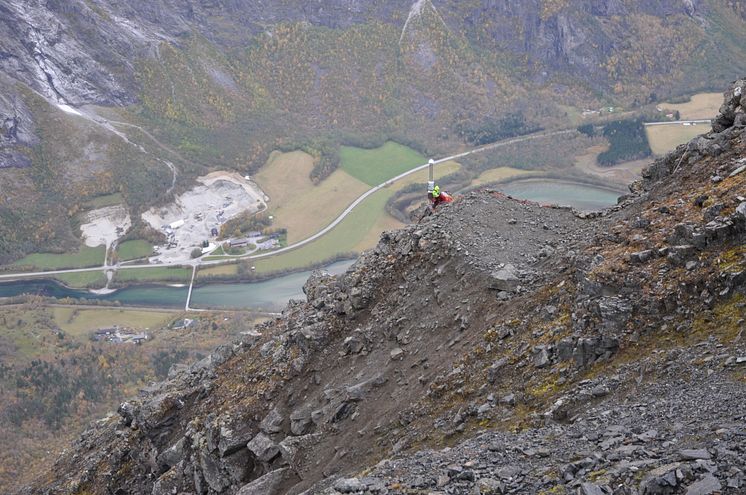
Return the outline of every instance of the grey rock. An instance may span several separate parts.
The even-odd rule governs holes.
[[[536,348],[534,356],[534,365],[538,368],[543,368],[547,366],[551,363],[550,356],[548,349],[544,346],[540,346]]]
[[[722,488],[720,481],[711,474],[706,474],[703,478],[687,487],[686,495],[710,495],[716,492],[720,492]]]
[[[500,399],[500,403],[507,405],[514,406],[516,403],[516,398],[515,394],[512,393],[505,396],[504,396]]]
[[[689,244],[695,229],[695,225],[688,223],[680,223],[682,224],[677,224],[674,228],[673,234],[666,241],[671,245],[682,245]]]
[[[606,495],[606,492],[599,486],[595,484],[586,482],[581,484],[579,493],[582,495]]]
[[[183,472],[184,470],[182,465],[178,465],[173,467],[159,477],[154,484],[151,495],[171,495],[174,493],[180,493],[184,491],[187,481],[184,476]]]
[[[366,485],[361,481],[357,478],[342,478],[334,482],[333,487],[337,492],[344,493],[353,493],[362,492],[366,490]]]
[[[301,436],[309,433],[313,426],[313,423],[310,411],[304,410],[297,410],[290,414],[291,426],[291,433],[297,436]]]
[[[746,165],[742,165],[729,174],[729,177],[734,177],[746,171]]]
[[[605,385],[601,384],[596,386],[591,390],[591,395],[598,398],[603,397],[609,394],[610,392],[609,388]]]
[[[282,468],[273,471],[242,487],[235,495],[278,495],[280,488],[285,481],[294,477],[293,472],[288,468]]]
[[[736,215],[742,219],[742,221],[746,221],[746,202],[742,202],[737,206],[736,211]]]
[[[279,443],[280,452],[284,461],[291,466],[295,466],[298,462],[299,456],[302,452],[302,448],[310,446],[318,442],[321,437],[321,433],[317,433],[298,437],[287,437]]]
[[[705,209],[703,215],[704,221],[709,222],[713,220],[719,216],[721,212],[725,209],[725,204],[719,203]]]
[[[28,168],[32,166],[32,160],[23,151],[5,148],[5,149],[0,148],[0,169],[7,168]]]
[[[222,461],[225,468],[232,480],[238,483],[244,483],[249,480],[251,474],[255,467],[250,452],[244,448],[224,458]]]
[[[673,246],[671,247],[667,256],[668,261],[675,265],[682,265],[696,255],[696,250],[695,246],[691,245],[679,245],[677,246]]]
[[[232,484],[229,478],[223,474],[220,461],[207,452],[201,451],[199,455],[201,470],[205,480],[211,489],[219,493],[228,488]]]
[[[488,380],[491,384],[495,382],[501,370],[507,363],[507,358],[502,358],[496,361],[489,367],[488,372]]]
[[[634,262],[640,263],[644,263],[648,261],[653,257],[654,253],[652,250],[645,250],[637,252],[630,254],[630,260]]]
[[[169,468],[174,466],[182,459],[183,455],[185,439],[182,437],[173,445],[165,450],[157,456],[157,461],[160,466],[164,466]]]
[[[267,434],[273,434],[278,433],[282,431],[282,426],[284,419],[282,415],[276,409],[272,409],[262,421],[259,426],[261,431]]]
[[[744,476],[742,472],[738,471],[727,479],[726,487],[734,489],[740,489],[744,484]]]
[[[710,460],[712,457],[710,453],[704,449],[682,449],[677,452],[679,459],[683,461],[698,460]]]
[[[349,294],[349,298],[352,305],[353,309],[358,310],[364,309],[368,303],[366,295],[360,287],[354,287]]]
[[[649,472],[640,485],[640,495],[668,495],[673,493],[678,483],[676,476],[676,470],[681,467],[681,463],[672,463],[657,468]]]
[[[515,266],[511,264],[506,264],[501,268],[492,272],[490,278],[490,288],[500,291],[514,292],[520,283],[518,272]]]
[[[280,453],[278,445],[274,442],[266,435],[263,433],[258,433],[247,445],[248,449],[257,457],[257,459],[263,462],[268,462],[275,458]]]
[[[403,358],[404,352],[402,349],[397,347],[390,351],[390,358],[393,360],[399,360]]]
[[[493,478],[482,478],[477,480],[474,487],[472,491],[472,495],[503,495],[505,492],[505,485],[501,482]]]
[[[217,447],[221,455],[222,456],[226,456],[244,448],[255,432],[250,430],[238,431],[232,428],[226,426],[222,426],[219,431],[219,437]],[[241,425],[238,427],[246,426],[248,425]]]
[[[572,354],[575,344],[573,340],[568,338],[564,338],[557,345],[557,356],[560,361],[564,361],[572,358]]]

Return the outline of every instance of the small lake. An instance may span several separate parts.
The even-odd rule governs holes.
[[[304,271],[261,282],[246,283],[212,284],[195,287],[192,295],[191,308],[228,308],[270,311],[281,311],[290,299],[305,299],[302,288],[312,271]],[[124,305],[137,306],[147,306],[184,308],[188,291],[187,287],[173,287],[158,285],[133,286],[121,289],[111,294],[97,295],[84,290],[68,288],[52,280],[40,279],[0,283],[0,297],[11,297],[29,293],[58,298],[69,298],[119,302]],[[328,266],[323,269],[332,274],[344,273],[355,261],[341,261]]]
[[[618,198],[622,193],[609,189],[583,184],[559,181],[539,179],[529,179],[516,181],[498,186],[500,191],[515,198],[523,199],[545,204],[551,204],[565,206],[570,206],[582,211],[590,211],[599,210],[616,204]]]

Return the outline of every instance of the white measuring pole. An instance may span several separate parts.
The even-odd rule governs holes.
[[[435,182],[434,181],[434,169],[435,161],[434,159],[430,159],[428,163],[429,167],[428,194],[432,193],[434,189]]]

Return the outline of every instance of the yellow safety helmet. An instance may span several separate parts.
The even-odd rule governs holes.
[[[432,192],[432,196],[434,197],[438,197],[440,194],[440,190],[439,186],[436,185],[433,190]]]

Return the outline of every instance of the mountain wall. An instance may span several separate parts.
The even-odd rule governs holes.
[[[162,160],[173,162],[179,172],[176,191],[187,188],[198,175],[214,169],[235,169],[254,174],[276,149],[307,149],[319,157],[312,179],[322,181],[337,166],[339,144],[373,147],[391,139],[432,155],[540,128],[568,127],[574,110],[622,105],[632,109],[674,95],[690,94],[742,73],[745,22],[737,4],[710,0],[499,1],[473,0],[454,2],[424,0],[326,1],[203,1],[3,0],[0,4],[0,74],[7,89],[0,101],[0,121],[3,125],[0,153],[5,194],[0,198],[0,261],[8,262],[30,252],[69,251],[80,244],[72,219],[93,196],[121,192],[133,218],[143,209],[167,200],[153,184],[161,184],[169,171]],[[85,145],[95,141],[95,151]]]

